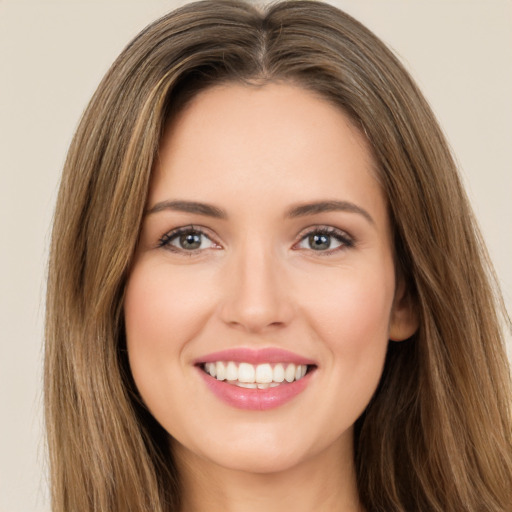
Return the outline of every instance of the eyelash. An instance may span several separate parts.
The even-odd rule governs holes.
[[[300,233],[298,242],[294,243],[293,248],[300,250],[297,246],[311,236],[316,235],[323,235],[335,239],[340,245],[332,249],[322,250],[317,250],[310,248],[305,250],[311,251],[325,257],[336,252],[349,249],[355,246],[355,240],[345,232],[336,228],[327,226],[312,226]],[[208,234],[204,228],[191,225],[175,229],[165,234],[159,239],[157,247],[172,251],[173,252],[189,256],[194,256],[207,249],[194,249],[188,250],[171,245],[171,243],[181,235],[186,234],[195,234],[208,239],[211,243],[220,247]]]
[[[322,250],[315,250],[311,248],[305,249],[318,254],[320,256],[328,256],[334,253],[352,248],[355,246],[355,239],[349,235],[345,231],[329,226],[313,226],[315,227],[310,227],[300,233],[298,242],[294,244],[294,247],[306,240],[309,237],[313,235],[324,235],[334,239],[341,244],[339,246],[332,249]]]
[[[188,250],[172,246],[171,243],[181,235],[186,234],[196,234],[206,238],[216,245],[217,245],[208,234],[204,228],[192,225],[189,225],[175,229],[163,235],[158,242],[158,248],[164,248],[167,250],[189,256],[194,256],[205,249],[198,249]]]

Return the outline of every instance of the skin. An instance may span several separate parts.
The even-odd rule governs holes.
[[[139,246],[127,285],[124,307],[130,365],[138,389],[149,410],[168,433],[183,483],[184,511],[207,511],[295,510],[360,511],[353,465],[353,424],[366,407],[380,380],[389,339],[402,340],[412,336],[417,324],[401,283],[396,283],[390,225],[385,198],[376,179],[371,153],[366,141],[341,110],[311,92],[289,84],[270,84],[258,87],[230,84],[208,89],[197,96],[173,121],[162,140],[159,159],[154,172]],[[206,354],[235,347],[254,348],[279,347],[316,361],[317,367],[305,390],[285,405],[266,411],[247,411],[230,406],[210,393],[193,362]],[[286,214],[295,206],[323,201],[343,201],[356,206],[348,210],[325,211],[290,217]],[[206,203],[224,211],[225,218],[165,208],[164,202],[177,200]],[[205,231],[198,250],[185,249],[172,230],[192,225]],[[314,250],[307,236],[327,227],[343,238],[330,237],[330,249]],[[168,234],[169,245],[161,246],[162,237]]]

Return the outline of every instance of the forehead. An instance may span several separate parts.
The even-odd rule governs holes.
[[[375,176],[374,163],[368,142],[344,112],[330,102],[303,88],[287,84],[270,84],[258,87],[234,84],[228,84],[207,89],[194,98],[170,124],[162,140],[158,161],[153,176],[149,204],[171,198],[251,204],[257,209],[273,200],[285,207],[285,203],[330,199],[349,199],[385,209],[385,201]]]

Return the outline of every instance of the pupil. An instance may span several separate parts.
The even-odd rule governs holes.
[[[180,245],[185,249],[198,249],[201,244],[201,235],[198,233],[188,233],[180,235]]]
[[[330,236],[323,234],[315,234],[309,236],[309,242],[312,249],[317,250],[321,250],[328,249],[330,246]]]

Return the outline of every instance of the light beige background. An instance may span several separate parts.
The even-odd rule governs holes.
[[[0,0],[0,429],[0,512],[49,512],[41,411],[41,374],[45,268],[51,219],[60,172],[68,145],[81,113],[103,74],[130,38],[151,21],[182,2],[167,0],[82,0]],[[493,258],[510,309],[512,301],[512,72],[512,0],[340,0],[335,3],[365,23],[395,49],[419,83],[437,114],[458,159],[475,209]]]

